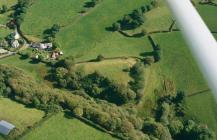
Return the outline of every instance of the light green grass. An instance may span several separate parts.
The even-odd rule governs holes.
[[[162,59],[160,63],[159,62],[160,67],[161,75],[170,79],[174,81],[177,87],[177,89],[184,90],[190,95],[190,94],[198,92],[209,89],[206,82],[203,77],[191,53],[182,37],[180,33],[176,32],[175,33],[163,34],[155,35],[154,37],[160,45],[162,49]],[[187,100],[188,109],[187,114],[192,117],[196,118],[200,122],[208,124],[209,127],[216,131],[217,129],[216,125],[217,120],[216,115],[216,111],[217,105],[214,101],[211,92],[208,92],[198,96],[192,97]]]
[[[0,120],[4,120],[9,122],[15,125],[16,127],[16,134],[20,135],[23,132],[27,129],[27,127],[33,126],[36,122],[40,121],[44,115],[44,112],[34,109],[26,108],[25,106],[13,101],[9,99],[4,98],[0,98]],[[1,135],[0,138],[1,140]]]
[[[34,1],[32,6],[30,7],[25,16],[25,20],[21,27],[22,31],[26,34],[28,35],[32,35],[42,37],[44,30],[51,28],[53,24],[58,24],[62,26],[68,25],[69,24],[75,20],[76,19],[74,19],[83,8],[84,3],[85,5],[86,0],[38,0]]]
[[[125,59],[127,60],[121,59],[116,59],[114,60],[106,60],[99,62],[95,62],[79,64],[77,65],[77,69],[83,70],[86,74],[93,73],[94,71],[98,71],[99,72],[105,76],[119,83],[128,84],[128,83],[131,79],[128,72],[124,72],[124,69],[132,67],[132,65],[136,63],[136,60],[132,59]]]
[[[66,117],[61,113],[54,116],[45,122],[40,126],[34,130],[32,131],[22,138],[20,139],[23,140],[69,140],[113,140],[116,138],[113,138],[109,135],[89,126],[76,119],[68,118]]]
[[[140,33],[142,29],[144,29],[148,32],[159,31],[167,31],[171,25],[173,21],[172,16],[164,0],[159,0],[159,6],[144,14],[145,16],[145,20],[144,24],[140,27],[135,29],[136,30],[127,31],[130,33]]]
[[[78,57],[83,60],[91,59],[95,58],[99,53],[107,57],[120,56],[128,56],[130,55],[137,56],[141,53],[149,49],[149,41],[145,38],[128,38],[123,36],[118,33],[114,33],[106,30],[105,28],[110,26],[116,21],[122,18],[123,15],[131,13],[134,9],[138,8],[147,3],[147,0],[140,0],[132,2],[133,1],[119,0],[120,1],[112,0],[107,0],[102,2],[94,9],[88,14],[84,16],[74,24],[68,26],[62,29],[57,35],[57,39],[60,43],[65,54],[66,55],[73,55]]]
[[[20,56],[18,55],[13,55],[15,56],[10,56],[6,58],[0,59],[0,64],[4,64],[17,67],[23,70],[35,78],[39,81],[43,81],[44,80],[44,76],[48,75],[47,74],[47,69],[45,64],[41,63],[36,64],[32,63],[31,64],[31,59],[20,59]]]
[[[3,39],[9,35],[12,31],[12,30],[5,28],[1,28],[0,26],[0,39]]]
[[[170,79],[174,80],[176,84],[178,89],[185,90],[190,94],[190,93],[198,91],[207,89],[208,87],[193,57],[184,40],[182,37],[181,33],[177,32],[172,32],[174,33],[161,34],[155,35],[153,36],[160,45],[162,49],[162,58],[160,64],[160,68],[162,72],[162,74]]]
[[[208,125],[211,129],[215,131],[215,132],[217,136],[217,106],[215,102],[214,98],[211,94],[210,92],[204,92],[206,93],[199,94],[188,98],[187,101],[187,108],[188,106],[187,112],[188,116],[189,116],[203,123],[209,124]]]
[[[198,5],[197,8],[200,14],[204,20],[206,24],[207,24],[211,31],[217,31],[217,23],[216,19],[217,11],[217,7],[208,5]]]

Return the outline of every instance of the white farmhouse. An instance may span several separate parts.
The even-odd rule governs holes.
[[[14,48],[18,48],[20,45],[18,41],[19,40],[15,40],[11,42],[12,47]]]

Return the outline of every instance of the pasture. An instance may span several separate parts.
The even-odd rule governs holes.
[[[41,111],[35,109],[27,108],[23,105],[13,101],[9,99],[4,98],[0,98],[0,120],[5,120],[15,125],[16,127],[16,128],[11,137],[17,136],[21,134],[28,129],[28,128],[33,126],[33,125],[41,120],[45,114]],[[1,137],[0,135],[0,139],[4,139]]]
[[[83,71],[84,73],[89,74],[94,72],[97,71],[99,72],[106,77],[108,77],[113,80],[117,82],[120,82],[126,84],[131,80],[132,80],[130,76],[129,77],[129,72],[124,72],[125,69],[128,69],[133,66],[132,65],[136,63],[136,60],[132,59],[128,58],[130,59],[120,59],[106,60],[99,62],[93,62],[77,64],[76,66],[79,71]]]
[[[95,129],[96,128],[91,127],[80,121],[76,119],[72,118],[68,118],[62,113],[56,114],[58,115],[53,116],[42,124],[42,125],[36,128],[32,131],[20,139],[23,140],[69,140],[87,140],[91,139],[98,140],[114,140],[116,139],[107,134]]]

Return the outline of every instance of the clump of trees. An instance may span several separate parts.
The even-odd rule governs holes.
[[[165,127],[168,129],[173,139],[180,140],[203,140],[207,139],[208,140],[212,140],[216,139],[215,134],[205,125],[199,124],[199,123],[192,120],[187,119],[185,115],[185,107],[186,93],[183,91],[178,91],[175,93],[167,93],[162,96],[158,99],[158,109],[156,112],[156,118],[157,122],[159,122]]]
[[[157,43],[154,47],[153,55],[154,57],[155,62],[157,62],[161,60],[161,49],[159,45]]]
[[[15,11],[13,16],[15,21],[18,26],[22,25],[21,24],[24,20],[24,16],[26,12],[28,7],[29,7],[30,3],[30,1],[28,0],[18,0],[18,2],[16,6],[15,7]]]
[[[149,4],[145,5],[140,8],[136,9],[131,13],[127,15],[126,15],[120,20],[112,24],[111,28],[113,31],[128,30],[134,29],[137,28],[142,25],[145,21],[145,15],[143,15],[147,12],[148,12],[159,5],[159,4],[158,0],[154,0]],[[145,32],[143,32],[141,33],[145,34]]]
[[[131,14],[127,15],[124,16],[123,19],[116,22],[112,24],[112,30],[114,31],[125,30],[134,29],[142,25],[145,21],[145,15],[144,17],[143,13],[141,9],[138,9],[134,10]]]
[[[8,11],[8,9],[7,5],[4,4],[4,6],[3,4],[0,10],[0,14],[1,12],[2,14]]]
[[[77,90],[81,90],[85,91],[85,93],[92,97],[101,99],[120,105],[127,103],[134,100],[136,97],[136,93],[130,89],[127,85],[119,84],[105,77],[98,72],[96,72],[86,75],[84,75],[78,71],[76,71],[75,66],[74,59],[71,57],[59,61],[55,66],[53,76],[51,76],[55,78],[54,81],[56,81],[56,85],[62,88],[66,88],[73,91]]]
[[[85,7],[89,8],[94,7],[98,4],[99,4],[101,0],[92,0],[88,2],[86,2],[84,7]]]
[[[61,26],[59,24],[55,24],[53,25],[52,26],[52,27],[46,30],[45,30],[43,34],[44,34],[44,38],[46,42],[55,42],[55,39],[56,35],[60,30]]]
[[[130,75],[133,79],[134,80],[129,82],[129,83],[132,90],[137,93],[136,96],[137,100],[141,98],[143,94],[144,90],[145,82],[144,67],[143,63],[139,62],[136,62],[138,63],[134,64],[130,70]]]

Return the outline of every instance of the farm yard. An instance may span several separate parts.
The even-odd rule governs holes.
[[[23,74],[24,81],[30,77],[34,79],[26,83],[23,88],[33,86],[32,94],[37,94],[38,90],[33,88],[40,87],[48,94],[45,98],[50,98],[50,93],[54,92],[57,97],[55,89],[59,89],[62,94],[68,98],[71,98],[64,94],[72,94],[75,99],[83,97],[92,103],[87,105],[95,108],[101,108],[96,105],[105,106],[112,106],[115,110],[122,109],[123,114],[129,114],[125,110],[132,109],[131,113],[140,119],[150,117],[155,118],[155,112],[158,108],[157,100],[163,96],[164,92],[184,91],[186,95],[185,112],[185,118],[191,119],[198,123],[205,124],[217,135],[217,105],[206,82],[197,65],[180,32],[167,6],[163,0],[160,0],[157,6],[143,13],[144,21],[139,27],[135,28],[124,29],[122,22],[126,15],[131,16],[134,10],[150,4],[153,0],[137,0],[133,1],[127,0],[102,0],[93,7],[88,0],[30,0],[31,4],[27,9],[20,27],[20,31],[27,40],[33,43],[44,43],[48,40],[52,40],[54,44],[58,44],[56,50],[43,50],[23,47],[15,52],[18,54],[6,58],[0,59],[0,67],[9,66],[17,67]],[[28,108],[18,102],[25,104],[25,99],[17,102],[1,97],[0,93],[0,120],[4,119],[16,125],[15,137],[24,134],[22,137],[17,137],[21,140],[60,140],[58,139],[69,140],[77,139],[86,140],[101,140],[124,139],[120,133],[111,133],[119,137],[114,138],[110,135],[93,127],[79,120],[80,110],[72,111],[71,116],[60,112],[46,118],[46,111],[44,112],[45,107],[35,106],[38,109]],[[125,103],[118,104],[115,99],[116,95],[113,99],[109,95],[105,96],[107,89],[104,87],[107,83],[100,84],[89,78],[89,76],[95,76],[101,80],[109,81],[111,87],[115,84],[121,85],[119,89],[123,86],[131,95],[131,91],[139,94],[132,86],[140,87],[139,92],[143,95],[129,100]],[[194,0],[197,9],[216,38],[217,40],[217,22],[214,18],[217,13],[217,7],[209,4],[199,4],[199,0]],[[104,129],[108,126],[101,125],[98,121],[102,121],[106,120],[106,108],[99,111],[104,111],[104,118],[94,119],[98,114],[91,120],[91,112],[88,117],[88,108],[84,108],[82,117],[98,125]],[[64,53],[63,55],[54,60],[45,60],[47,53],[57,50]],[[4,25],[11,19],[7,16],[15,11],[12,9],[7,12],[0,15],[0,24]],[[0,28],[0,41],[5,38],[15,30],[6,28]],[[82,83],[94,82],[92,87],[93,91],[86,86],[66,81],[71,78],[75,79]],[[0,7],[6,4],[8,8],[17,3],[16,0],[0,1]],[[31,98],[20,91],[24,90],[17,88],[15,82],[11,82],[11,87],[19,93],[17,96],[22,93],[25,98]],[[138,68],[141,73],[139,78],[132,75],[132,68]],[[159,60],[155,57],[156,49],[156,43],[160,48],[160,56]],[[35,52],[39,53],[43,57],[42,61],[35,60]],[[141,132],[148,133],[142,128],[135,132],[139,137]],[[70,105],[77,103],[72,103],[66,107],[59,105],[65,110],[71,110]],[[67,78],[68,71],[74,71],[73,76]],[[115,31],[112,28],[115,22],[119,29]],[[0,137],[0,140],[10,139],[12,134],[7,137]],[[54,25],[58,25],[57,29],[52,36]],[[138,63],[141,62],[146,64],[141,69]],[[55,68],[59,61],[65,64]],[[68,63],[73,69],[65,67]],[[30,127],[34,127],[29,131],[25,131]],[[123,136],[130,137],[132,133]],[[42,122],[38,125],[34,126],[37,122]],[[71,61],[73,61],[73,66],[70,65]],[[113,132],[112,129],[106,132]],[[83,101],[79,107],[83,106]],[[17,114],[15,119],[13,114]],[[77,76],[77,73],[82,74]]]

